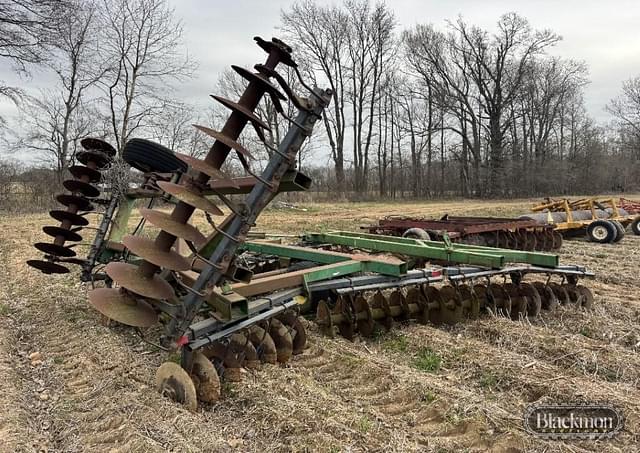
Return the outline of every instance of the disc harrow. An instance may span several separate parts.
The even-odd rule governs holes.
[[[84,215],[88,212],[95,210],[91,201],[100,195],[100,189],[93,184],[101,182],[101,170],[105,170],[111,163],[116,153],[115,149],[105,141],[94,138],[86,138],[80,142],[84,150],[76,154],[76,160],[83,165],[70,166],[69,171],[74,178],[65,180],[62,185],[71,193],[67,194],[61,194],[56,197],[57,201],[66,207],[66,210],[53,210],[49,213],[52,218],[60,222],[59,226],[43,226],[43,232],[54,239],[52,243],[41,242],[34,244],[35,248],[44,253],[44,260],[30,260],[26,263],[46,274],[68,274],[70,269],[63,264],[74,264],[81,265],[85,262],[76,258],[76,252],[73,248],[75,244],[65,246],[65,242],[79,243],[83,239],[79,232],[90,223]]]
[[[88,296],[90,304],[107,319],[141,329],[162,325],[160,345],[168,350],[181,350],[181,364],[166,363],[157,371],[156,382],[159,391],[195,411],[198,399],[207,402],[217,401],[220,393],[220,377],[229,381],[241,380],[244,368],[256,368],[261,363],[285,363],[305,349],[307,335],[304,321],[299,317],[295,301],[270,299],[249,302],[228,297],[228,288],[231,282],[249,282],[252,273],[236,255],[236,249],[243,243],[261,211],[280,191],[306,190],[311,180],[294,169],[298,151],[331,100],[332,91],[307,87],[291,55],[291,48],[277,38],[267,41],[255,37],[256,44],[268,54],[266,62],[254,66],[255,72],[238,66],[231,66],[248,84],[238,100],[212,95],[212,99],[230,112],[220,131],[196,124],[198,130],[215,141],[203,159],[172,151],[148,140],[135,138],[125,144],[122,156],[130,166],[144,173],[144,182],[139,189],[125,189],[126,194],[112,192],[109,200],[98,199],[100,191],[95,185],[116,154],[114,149],[104,141],[89,138],[82,141],[84,150],[76,155],[76,160],[85,166],[72,166],[70,171],[74,178],[62,184],[71,193],[58,196],[58,201],[67,207],[66,211],[52,211],[51,215],[62,225],[45,227],[43,232],[55,238],[53,243],[35,244],[46,255],[47,261],[30,260],[30,265],[46,273],[67,273],[64,262],[83,264],[82,278],[94,286]],[[82,213],[92,210],[94,202],[107,206],[87,259],[79,261],[73,248],[64,244],[83,240],[78,232],[89,223]],[[265,135],[270,132],[270,124],[254,112],[264,96],[269,97],[276,111],[289,125],[289,130],[276,148],[267,141]],[[252,169],[253,154],[239,142],[247,124],[272,153],[264,170],[259,174]],[[308,92],[308,97],[298,97],[275,69],[284,64],[298,77],[300,87]],[[142,220],[131,234],[127,234],[127,223],[137,198],[150,198],[148,205],[139,209]],[[221,169],[232,151],[248,176],[236,178]],[[208,232],[193,225],[190,220],[196,210],[202,211],[213,231]],[[139,235],[145,223],[161,230],[153,239]],[[287,100],[298,111],[295,118],[287,115],[282,104]],[[244,203],[229,199],[226,194],[247,194]],[[253,270],[275,269],[274,263],[262,263]],[[158,200],[173,205],[169,211],[162,209]],[[226,219],[220,204],[231,212]],[[105,281],[104,287],[95,287],[95,282]],[[213,216],[223,217],[222,222],[214,221]],[[221,203],[214,203],[212,196],[218,197]],[[191,252],[186,257],[183,244]]]
[[[306,349],[308,321],[300,315],[314,313],[320,330],[332,336],[336,330],[345,338],[368,337],[408,319],[435,325],[451,325],[489,313],[514,319],[534,318],[560,304],[592,305],[592,294],[576,281],[593,274],[578,266],[561,266],[557,255],[452,242],[446,235],[439,241],[346,232],[310,233],[293,246],[246,240],[260,213],[279,192],[309,189],[310,179],[295,169],[297,153],[330,102],[332,92],[306,86],[287,45],[276,39],[255,41],[268,55],[265,63],[254,65],[255,71],[233,66],[234,71],[248,83],[239,100],[211,96],[230,112],[220,131],[204,126],[195,127],[214,141],[204,159],[173,152],[148,140],[133,138],[125,146],[122,159],[145,174],[142,185],[102,199],[96,185],[116,154],[106,142],[87,138],[76,158],[81,164],[69,169],[76,179],[63,185],[71,192],[57,198],[67,209],[50,213],[61,225],[45,227],[45,233],[54,237],[53,243],[36,244],[48,260],[28,263],[46,273],[69,272],[64,263],[82,265],[81,279],[92,284],[88,302],[106,318],[134,328],[144,337],[161,330],[159,341],[150,342],[170,352],[180,352],[180,363],[166,362],[157,371],[155,384],[159,392],[195,411],[199,402],[213,403],[221,397],[221,380],[239,382],[247,371],[265,364],[284,364]],[[255,114],[257,105],[267,95],[277,113],[290,127],[277,147],[265,139],[271,123]],[[84,215],[96,205],[106,206],[86,260],[77,257],[74,247],[64,244],[82,241],[79,232],[89,224]],[[271,154],[266,167],[258,174],[251,167],[252,154],[241,141],[247,124]],[[280,65],[287,66],[309,97],[298,97],[276,69]],[[535,242],[511,230],[497,239],[500,245],[524,244],[535,250]],[[246,175],[237,178],[220,170],[231,155],[237,157]],[[141,197],[150,201],[138,211],[142,219],[132,231],[127,226],[134,206]],[[529,274],[549,276],[547,281],[522,282],[522,277]],[[208,222],[196,227],[191,220],[198,209]],[[141,234],[146,223],[160,230],[154,237]],[[282,103],[287,100],[297,112],[294,118],[286,114]],[[561,275],[561,283],[551,282],[551,275]]]
[[[561,248],[563,239],[561,234],[551,226],[533,219],[518,219],[487,217],[457,217],[446,215],[439,220],[398,216],[392,216],[379,220],[377,224],[360,227],[372,233],[390,235],[422,239],[443,241],[445,235],[453,242],[471,245],[530,251],[555,251]]]

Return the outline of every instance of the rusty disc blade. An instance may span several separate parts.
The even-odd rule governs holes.
[[[439,291],[442,302],[441,307],[442,319],[445,324],[452,325],[460,322],[464,319],[462,307],[458,301],[458,297],[456,289],[449,285],[444,285]]]
[[[36,244],[35,242],[34,247],[39,250],[46,254],[61,257],[65,257],[70,258],[76,256],[76,252],[70,248],[55,244],[51,243],[45,243],[41,242]]]
[[[297,67],[297,64],[293,60],[291,56],[292,49],[283,42],[273,37],[271,41],[267,41],[261,38],[256,36],[254,39],[259,47],[261,47],[268,55],[275,51],[278,52],[279,60],[282,64],[292,67]]]
[[[539,316],[542,305],[541,297],[538,291],[534,285],[530,283],[522,282],[520,285],[520,291],[526,295],[528,299],[528,305],[527,312],[529,316],[534,317]]]
[[[582,307],[587,309],[591,309],[593,305],[594,299],[593,294],[590,289],[582,285],[577,285],[575,289],[582,297],[580,301]]]
[[[51,210],[48,214],[53,218],[61,222],[68,221],[72,225],[85,226],[89,224],[89,221],[84,217],[73,213],[68,211],[58,210]]]
[[[46,274],[65,274],[70,272],[68,268],[50,261],[36,260],[28,260],[27,263],[30,266],[37,269]]]
[[[364,336],[371,336],[375,330],[375,323],[373,317],[371,306],[365,297],[358,293],[353,302],[356,319],[356,323],[359,333]]]
[[[84,196],[90,198],[94,198],[100,195],[100,190],[94,186],[88,183],[75,179],[70,179],[63,182],[64,187],[71,192],[75,193],[79,193]]]
[[[511,319],[516,320],[520,319],[520,315],[524,316],[527,312],[527,309],[529,301],[525,295],[521,293],[520,289],[516,285],[512,283],[505,283],[504,288],[511,300]]]
[[[123,238],[122,243],[127,248],[136,255],[158,266],[175,271],[183,271],[190,270],[191,266],[188,260],[174,251],[165,252],[157,248],[153,240],[138,236],[129,235]]]
[[[148,303],[136,299],[116,288],[98,288],[89,292],[89,300],[93,307],[108,318],[129,326],[140,327],[150,327],[157,323],[158,319],[154,310]]]
[[[290,334],[286,326],[285,326],[277,319],[274,318],[269,320],[269,332],[275,344],[277,353],[277,360],[281,363],[286,363],[291,357],[293,353],[293,342]]]
[[[472,292],[470,287],[466,285],[459,285],[458,290],[460,299],[460,303],[463,308],[464,315],[470,319],[478,319],[480,312],[480,303],[476,294]]]
[[[56,197],[57,201],[65,206],[72,208],[74,205],[78,211],[92,211],[94,208],[90,201],[86,198],[74,195],[65,194],[61,194]]]
[[[174,401],[186,407],[189,411],[194,412],[197,410],[197,392],[193,381],[184,369],[174,362],[166,362],[156,371],[155,382],[157,391],[162,395],[169,398]]]
[[[215,215],[224,215],[223,211],[216,206],[215,204],[205,197],[185,186],[178,184],[170,183],[172,182],[159,181],[157,184],[162,190],[170,194],[179,200],[196,208]]]
[[[247,81],[256,83],[260,85],[263,90],[271,95],[273,95],[283,101],[287,100],[286,96],[280,92],[280,90],[275,86],[265,77],[259,73],[254,73],[242,67],[234,65],[231,65],[232,69]]]
[[[540,296],[541,300],[541,307],[546,310],[552,310],[557,308],[558,302],[557,297],[551,288],[541,282],[533,282],[532,284],[535,288]]]
[[[478,300],[480,308],[480,310],[488,306],[489,302],[487,296],[487,287],[483,284],[479,283],[473,285],[472,289]]]
[[[157,299],[169,299],[173,297],[174,293],[170,284],[155,274],[152,278],[147,278],[138,271],[138,266],[131,264],[120,262],[111,262],[104,268],[107,275],[121,286],[132,292],[148,298]]]
[[[107,167],[111,163],[111,158],[105,154],[101,152],[97,151],[81,151],[76,154],[76,159],[83,164],[89,166],[89,162],[93,162],[98,169],[102,169]]]
[[[387,332],[393,327],[393,318],[391,315],[391,309],[389,301],[384,295],[381,291],[377,291],[371,301],[371,308],[374,309],[380,310],[384,313],[384,317],[380,318],[376,317],[376,322],[384,327]]]
[[[101,181],[101,174],[99,171],[95,170],[83,165],[76,165],[69,167],[69,171],[75,178],[80,179],[84,177],[88,178],[88,182],[95,183]]]
[[[305,348],[307,339],[306,330],[302,321],[302,318],[298,316],[296,312],[292,311],[288,311],[278,317],[280,321],[292,330],[293,354],[296,355],[301,354]]]
[[[220,397],[220,380],[213,364],[202,352],[196,351],[193,354],[193,364],[191,372],[191,376],[194,382],[198,399],[205,402],[210,403],[217,401]]]
[[[86,150],[97,150],[102,152],[111,157],[115,156],[116,152],[115,148],[107,142],[101,139],[95,138],[86,138],[81,140],[82,147]]]
[[[238,189],[239,187],[233,180],[233,179],[217,168],[203,160],[179,153],[175,153],[175,156],[195,170],[205,174],[215,180],[221,180],[224,184]]]
[[[220,96],[211,95],[211,97],[226,107],[234,112],[244,116],[247,121],[251,121],[255,126],[258,126],[266,130],[270,131],[271,129],[264,121],[259,118],[251,111],[242,105]]]
[[[193,226],[176,221],[168,214],[150,209],[142,208],[140,210],[142,217],[155,226],[175,236],[186,240],[192,242],[198,246],[202,245],[206,242],[206,238]]]
[[[230,148],[250,159],[254,159],[251,153],[244,147],[241,144],[222,133],[208,127],[194,124],[193,126],[202,132],[212,137],[221,142]]]
[[[548,285],[549,287],[557,297],[559,303],[563,305],[570,303],[571,301],[570,297],[564,286],[555,282],[550,282]]]
[[[423,308],[422,315],[418,320],[423,323],[430,322],[435,325],[439,325],[445,322],[443,303],[440,292],[436,287],[429,285],[425,285],[420,289],[415,287],[415,294],[413,290],[408,290],[407,297],[408,302],[413,297]]]
[[[274,364],[277,362],[277,354],[274,342],[269,333],[264,329],[256,324],[254,324],[247,329],[248,339],[253,345],[258,355],[263,362]]]
[[[338,314],[342,316],[343,320],[336,324],[341,335],[352,342],[355,337],[355,324],[353,321],[350,299],[346,296],[342,295],[337,298],[336,303],[331,314]]]
[[[330,337],[334,336],[333,324],[331,316],[331,312],[327,303],[325,300],[320,300],[317,305],[315,322],[319,326],[322,333]]]
[[[55,226],[44,226],[43,230],[46,234],[55,238],[59,236],[63,237],[65,241],[78,242],[82,240],[82,237],[78,234],[68,229]]]

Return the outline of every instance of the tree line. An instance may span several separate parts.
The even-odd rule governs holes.
[[[299,167],[314,177],[317,196],[355,199],[458,196],[469,197],[504,197],[635,190],[640,172],[640,75],[624,83],[620,95],[606,106],[613,119],[608,125],[598,125],[585,109],[584,88],[589,81],[587,64],[553,55],[553,46],[562,38],[550,30],[535,30],[525,18],[511,12],[499,17],[494,28],[488,31],[459,17],[443,24],[421,24],[401,30],[390,5],[362,0],[349,0],[330,6],[302,0],[283,10],[277,34],[293,47],[303,76],[334,91],[334,98],[316,134],[301,152]],[[0,0],[0,59],[11,63],[16,72],[24,74],[37,70],[53,80],[49,87],[35,94],[0,81],[0,97],[18,104],[22,116],[15,125],[0,117],[0,134],[4,150],[37,155],[58,181],[64,178],[80,138],[90,135],[105,137],[120,151],[131,136],[151,138],[174,150],[194,155],[206,153],[211,141],[192,127],[192,123],[219,127],[228,113],[216,104],[205,109],[176,98],[175,87],[193,75],[197,65],[184,45],[182,24],[166,0]],[[255,112],[272,127],[266,144],[275,145],[289,127],[267,99]],[[230,69],[219,76],[215,92],[234,100],[245,83]],[[271,149],[249,133],[244,139],[264,163]],[[17,174],[5,157],[3,175]],[[295,74],[289,70],[284,76],[297,89]]]

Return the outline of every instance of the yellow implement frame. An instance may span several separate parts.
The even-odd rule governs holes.
[[[599,200],[595,198],[585,198],[577,200],[562,199],[556,200],[548,199],[545,203],[537,205],[532,208],[532,212],[538,212],[547,211],[547,220],[549,224],[555,225],[557,231],[566,231],[579,229],[587,227],[591,223],[596,220],[600,220],[597,216],[596,210],[611,208],[611,216],[606,220],[615,220],[626,226],[634,220],[635,215],[622,215],[615,199],[611,198],[603,199]],[[573,212],[578,210],[586,210],[591,211],[591,218],[582,220],[580,219],[574,219]],[[557,222],[553,219],[552,212],[564,212],[566,215],[566,220],[562,222]]]

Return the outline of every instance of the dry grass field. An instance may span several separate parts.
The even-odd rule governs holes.
[[[47,277],[28,267],[24,262],[38,254],[30,245],[45,238],[40,227],[52,223],[47,214],[0,218],[0,452],[133,452],[302,451],[351,452],[368,451],[621,452],[640,451],[640,275],[638,267],[640,237],[628,234],[619,245],[600,245],[578,240],[566,241],[561,254],[562,262],[587,265],[597,276],[587,283],[597,299],[591,312],[565,306],[535,319],[518,322],[488,316],[451,327],[439,328],[408,323],[374,340],[325,339],[310,322],[310,347],[284,367],[265,365],[259,370],[246,372],[244,382],[224,385],[222,401],[214,405],[203,405],[194,414],[157,395],[153,387],[154,372],[167,356],[143,341],[128,327],[104,327],[86,299],[86,288],[74,274]],[[288,233],[337,229],[355,230],[361,223],[389,214],[423,214],[511,215],[527,210],[529,200],[510,201],[438,202],[426,204],[309,204],[304,210],[268,210],[260,219],[256,230]],[[522,427],[522,411],[532,402],[608,401],[622,408],[627,421],[624,432],[612,440],[572,442],[542,441],[530,436]]]

